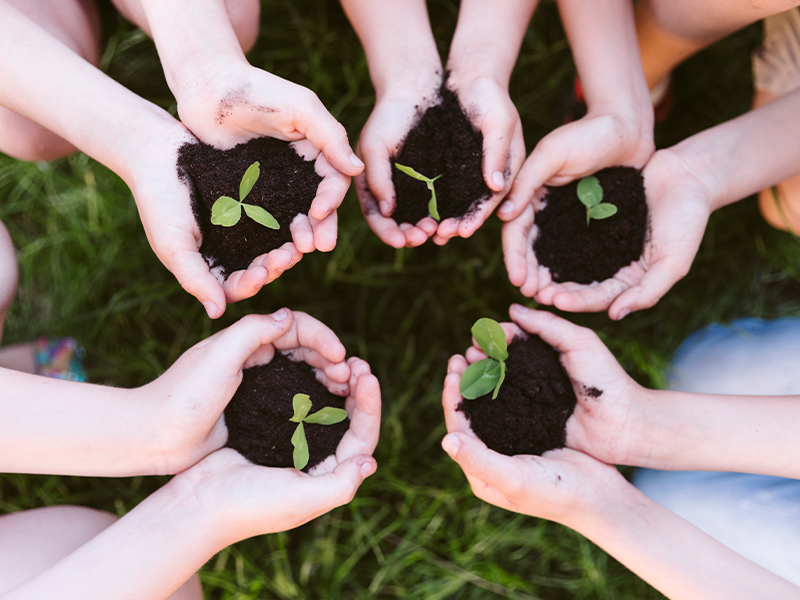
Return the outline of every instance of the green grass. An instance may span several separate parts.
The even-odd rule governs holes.
[[[365,483],[353,502],[292,532],[263,536],[239,543],[210,560],[201,573],[208,599],[289,598],[451,598],[642,599],[662,596],[584,538],[563,527],[496,509],[473,497],[460,470],[439,448],[444,429],[439,398],[448,357],[468,346],[470,324],[483,315],[506,321],[508,304],[524,299],[507,280],[499,242],[500,222],[493,218],[472,239],[451,241],[447,246],[395,251],[383,245],[364,223],[351,189],[341,210],[339,242],[332,254],[313,253],[254,298],[230,307],[224,318],[211,324],[198,303],[183,291],[150,250],[128,189],[116,176],[81,154],[51,164],[26,164],[0,156],[0,215],[19,249],[21,276],[17,299],[8,320],[4,343],[21,342],[42,334],[76,336],[86,345],[92,381],[119,386],[137,386],[155,378],[191,345],[249,312],[269,312],[283,305],[308,312],[333,327],[351,353],[367,358],[381,382],[385,402],[377,474]],[[688,334],[707,323],[744,316],[800,315],[797,243],[761,222],[752,198],[714,214],[692,272],[654,308],[613,324],[604,314],[567,316],[598,331],[628,372],[646,385],[661,386],[670,355]],[[314,90],[348,130],[353,144],[375,101],[362,51],[338,4],[332,0],[263,2],[262,34],[249,60],[257,65]],[[676,106],[668,122],[659,129],[659,144],[670,144],[748,109],[751,92],[749,52],[760,36],[752,27],[690,60],[676,72]],[[510,87],[522,117],[528,148],[561,122],[574,71],[553,1],[538,8]],[[110,479],[1,475],[0,512],[57,504],[84,504],[123,514],[166,481],[162,478]],[[103,65],[111,75],[136,92],[174,112],[174,102],[164,82],[152,42],[106,10]],[[442,0],[429,3],[442,53],[455,26],[458,3]]]

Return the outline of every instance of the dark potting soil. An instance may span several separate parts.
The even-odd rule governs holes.
[[[315,171],[314,161],[304,161],[288,143],[262,136],[228,150],[220,150],[203,143],[186,143],[179,149],[177,165],[179,176],[190,186],[193,211],[202,233],[201,253],[211,267],[219,267],[225,277],[236,271],[247,268],[255,258],[292,241],[289,225],[298,214],[307,214],[322,179]],[[257,223],[244,213],[238,223],[230,227],[214,225],[210,222],[212,206],[220,196],[227,195],[239,201],[239,186],[246,169],[257,160],[260,164],[260,177],[243,202],[264,208],[280,223],[280,229],[272,230]]]
[[[298,426],[289,419],[293,416],[293,396],[298,393],[308,394],[312,402],[310,413],[314,413],[326,406],[344,408],[345,398],[332,394],[317,380],[311,367],[304,362],[295,362],[277,351],[272,361],[267,364],[245,369],[242,382],[224,412],[225,421],[229,434],[226,446],[238,451],[250,461],[258,465],[276,467],[293,467],[293,447],[290,439]],[[325,425],[304,423],[304,430],[308,441],[310,458],[305,471],[320,463],[335,452],[340,441],[348,429],[350,422],[349,418],[337,424]]]
[[[540,455],[549,450],[564,447],[566,442],[566,422],[574,410],[577,400],[570,379],[560,363],[558,352],[535,335],[519,336],[508,345],[507,375],[494,401],[490,393],[474,400],[463,399],[458,409],[464,413],[470,421],[473,432],[490,448],[505,455],[531,454]]]
[[[429,215],[428,206],[431,195],[425,182],[414,179],[395,168],[395,163],[411,167],[418,172],[430,178],[442,175],[434,184],[437,198],[437,207],[441,219],[464,217],[474,212],[492,193],[483,179],[482,167],[483,151],[483,134],[474,128],[460,104],[456,93],[446,88],[446,76],[439,91],[441,102],[437,105],[428,108],[409,132],[398,155],[392,158],[392,178],[396,195],[396,209],[392,216],[395,222],[415,224],[421,219]]]
[[[573,282],[585,284],[602,281],[612,277],[622,268],[639,259],[643,251],[648,222],[648,215],[643,178],[639,170],[631,167],[611,167],[595,173],[603,189],[603,202],[616,205],[619,211],[612,217],[601,220],[591,220],[590,225],[586,225],[586,208],[577,197],[577,180],[565,186],[548,188],[545,198],[546,206],[534,216],[539,231],[533,246],[536,257],[540,264],[549,268],[553,280],[557,282]]]

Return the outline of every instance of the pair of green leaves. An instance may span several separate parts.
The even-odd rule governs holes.
[[[588,226],[592,218],[598,220],[608,218],[616,214],[618,209],[615,205],[608,203],[602,203],[603,195],[603,190],[597,178],[593,176],[588,176],[580,180],[577,187],[577,194],[580,201],[586,206],[587,214],[586,221]]]
[[[431,193],[431,199],[429,200],[428,209],[429,213],[436,221],[440,221],[440,217],[438,211],[434,182],[442,176],[441,174],[431,179],[417,172],[413,168],[395,163],[395,167],[402,172],[415,179],[425,182]]]
[[[502,327],[494,320],[487,318],[481,318],[473,325],[471,332],[476,341],[488,358],[478,361],[469,366],[462,376],[460,383],[460,391],[462,396],[467,399],[475,399],[495,390],[491,399],[496,399],[499,390],[504,380],[506,372],[505,361],[508,357],[506,335]]]
[[[290,421],[299,423],[291,439],[294,448],[293,457],[294,467],[299,470],[303,469],[309,462],[309,449],[307,440],[305,435],[303,423],[309,423],[325,425],[329,425],[341,422],[348,416],[346,410],[332,407],[325,407],[312,414],[308,414],[312,406],[309,395],[297,393],[293,398],[293,406],[294,414]]]
[[[231,227],[240,221],[242,208],[251,219],[268,228],[278,230],[280,226],[276,219],[266,210],[258,206],[247,204],[243,202],[254,186],[260,175],[260,164],[256,160],[246,171],[240,183],[239,192],[239,200],[224,195],[217,199],[212,208],[211,224]]]

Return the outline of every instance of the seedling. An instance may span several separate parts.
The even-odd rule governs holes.
[[[608,203],[602,203],[603,195],[603,190],[597,178],[593,176],[588,176],[580,180],[577,187],[577,194],[580,201],[586,206],[587,213],[586,220],[588,227],[592,218],[598,220],[608,218],[616,214],[618,209],[615,205]]]
[[[505,361],[508,357],[506,335],[502,327],[494,320],[487,318],[480,318],[473,326],[471,330],[473,336],[483,352],[487,354],[488,358],[478,361],[469,366],[462,376],[460,383],[460,391],[462,396],[467,399],[475,399],[488,393],[493,390],[492,400],[496,398],[505,377],[506,371]]]
[[[429,214],[437,221],[441,220],[438,211],[434,182],[442,176],[442,173],[431,179],[419,173],[412,168],[401,164],[395,163],[395,167],[407,175],[417,180],[424,181],[431,192],[431,198],[429,201],[428,208]]]
[[[276,219],[266,210],[258,206],[244,203],[245,199],[252,189],[260,175],[260,163],[256,161],[248,167],[241,180],[239,190],[239,200],[223,195],[216,200],[212,207],[211,224],[230,227],[238,223],[241,218],[242,207],[249,218],[268,228],[278,230],[280,226]]]
[[[289,421],[299,423],[291,439],[292,445],[294,446],[293,457],[294,467],[299,470],[303,469],[309,462],[309,449],[307,440],[305,435],[303,423],[310,423],[326,425],[330,425],[341,422],[348,416],[346,410],[332,407],[325,407],[310,415],[308,414],[312,406],[309,395],[299,393],[294,395],[293,400],[294,415]]]

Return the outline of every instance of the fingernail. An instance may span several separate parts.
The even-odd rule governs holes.
[[[505,182],[503,173],[499,171],[495,171],[492,175],[492,182],[496,188],[500,188],[504,187]]]
[[[623,319],[631,313],[631,311],[629,308],[625,308],[620,312],[618,317],[617,320],[619,321]]]
[[[514,310],[522,314],[529,312],[530,309],[524,305],[514,304],[513,306]]]
[[[218,308],[214,302],[208,301],[203,303],[203,305],[209,317],[213,319],[217,316]]]
[[[276,321],[281,321],[285,320],[288,316],[288,311],[284,308],[282,308],[277,311],[271,314],[270,316]]]
[[[442,441],[442,447],[448,454],[451,458],[455,459],[461,446],[461,442],[457,435],[451,433],[445,436]]]
[[[385,201],[382,201],[378,204],[380,204],[380,210],[383,216],[388,216],[390,208],[389,203]]]
[[[513,211],[515,207],[514,203],[511,201],[505,201],[499,210],[500,213],[505,214],[509,213]]]
[[[354,166],[359,168],[364,167],[364,164],[358,157],[355,153],[351,153],[350,157],[350,161]]]
[[[357,461],[361,473],[364,477],[368,477],[372,475],[376,470],[376,464],[374,460],[370,457],[363,457]]]

